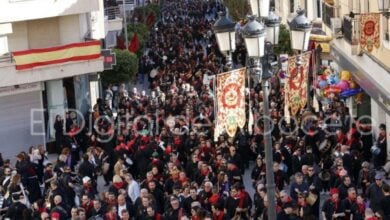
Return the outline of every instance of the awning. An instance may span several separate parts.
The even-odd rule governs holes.
[[[326,42],[315,42],[315,46],[317,49],[318,45],[321,45],[322,51],[322,53],[329,53],[330,51],[330,44]]]
[[[390,82],[390,74],[387,70],[382,67],[367,55],[365,53],[361,56],[352,56],[346,53],[341,43],[336,40],[332,42],[331,47],[331,51],[330,53],[334,60],[339,66],[342,69],[350,71],[352,77],[367,94],[376,101],[387,114],[390,114],[390,90],[388,82]]]
[[[311,34],[310,36],[310,40],[321,42],[330,42],[333,38],[332,36],[324,35],[315,34]]]
[[[323,55],[325,55],[330,52],[330,47],[329,43],[333,38],[331,36],[319,34],[311,34],[310,36],[310,40],[314,41],[316,49],[319,46],[317,45],[321,45]]]

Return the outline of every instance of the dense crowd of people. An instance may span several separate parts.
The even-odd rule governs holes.
[[[28,151],[18,154],[16,164],[11,164],[9,160],[1,160],[1,183],[0,212],[4,219],[103,219],[107,220],[128,219],[175,220],[190,219],[194,220],[207,219],[217,220],[234,219],[267,219],[268,200],[267,196],[262,123],[255,123],[253,133],[246,127],[238,131],[234,139],[222,134],[215,142],[213,132],[215,115],[213,90],[204,76],[224,72],[225,57],[220,53],[211,27],[216,18],[216,12],[223,10],[223,6],[214,1],[178,0],[164,0],[161,19],[153,28],[145,53],[140,62],[140,73],[148,76],[151,88],[150,94],[134,90],[128,91],[123,84],[115,92],[110,85],[105,92],[105,96],[97,101],[90,118],[95,126],[91,131],[72,120],[72,114],[67,114],[65,120],[58,116],[54,125],[56,132],[56,147],[59,152],[58,161],[49,161],[43,146],[30,147]],[[390,210],[386,208],[390,201],[390,187],[384,183],[387,171],[386,160],[386,127],[380,124],[378,137],[374,137],[371,126],[359,123],[349,116],[348,109],[337,98],[318,113],[301,112],[296,121],[278,123],[283,119],[284,94],[278,78],[274,76],[271,80],[270,111],[275,125],[272,131],[273,149],[273,171],[275,176],[278,220],[297,219],[307,220],[324,219],[390,219]],[[251,104],[255,120],[262,115],[262,98],[261,85],[251,81],[247,99]],[[235,65],[245,64],[245,47],[237,44],[237,50],[233,55]],[[244,184],[243,173],[250,168],[252,185]],[[104,180],[105,186],[97,186],[100,175]],[[248,187],[254,187],[254,195],[248,194]]]

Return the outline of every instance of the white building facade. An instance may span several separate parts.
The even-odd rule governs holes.
[[[48,48],[67,47],[72,44],[103,40],[106,34],[105,25],[107,19],[104,15],[103,0],[5,0],[0,2],[0,142],[2,146],[1,151],[5,158],[14,157],[18,152],[27,150],[30,145],[35,146],[53,141],[54,137],[53,123],[56,115],[64,116],[67,109],[78,109],[84,114],[88,112],[98,96],[98,73],[103,71],[103,57],[86,58],[78,60],[70,60],[63,62],[49,63],[35,67],[18,70],[14,55],[16,51],[48,50]],[[41,58],[33,54],[32,58],[39,64]],[[50,60],[54,55],[48,54]]]

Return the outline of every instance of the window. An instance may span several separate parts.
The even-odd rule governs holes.
[[[371,0],[363,0],[363,4],[361,8],[362,10],[361,12],[365,13],[369,13],[370,11],[370,3],[369,1]]]
[[[321,0],[317,0],[315,5],[315,9],[317,18],[321,18]]]
[[[294,1],[296,0],[291,0],[289,1],[290,5],[290,13],[294,13],[295,12],[295,8]]]
[[[275,0],[271,0],[270,3],[270,9],[275,9],[276,8],[275,5]]]
[[[117,31],[109,31],[106,36],[105,41],[106,44],[106,48],[111,48],[115,47],[117,42],[116,41],[116,37],[118,33]]]
[[[386,48],[390,50],[390,17],[386,16],[382,16],[381,21],[382,24],[381,31],[383,33],[381,37],[382,37],[382,45]]]
[[[348,0],[348,4],[349,12],[359,13],[360,11],[360,0]]]

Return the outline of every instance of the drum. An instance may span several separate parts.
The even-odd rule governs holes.
[[[331,173],[328,171],[321,171],[318,175],[319,179],[321,179],[323,181],[329,181],[331,178]]]
[[[325,153],[330,150],[331,145],[330,141],[328,139],[324,139],[320,144],[319,146],[319,150],[321,153]]]
[[[157,75],[158,71],[156,69],[152,69],[149,75],[151,79],[152,78],[155,78]]]
[[[370,150],[372,154],[376,156],[380,154],[381,150],[377,145],[373,145]]]
[[[318,195],[315,194],[311,192],[309,192],[309,194],[307,198],[306,199],[307,203],[312,206],[313,205],[314,205],[318,198]]]

